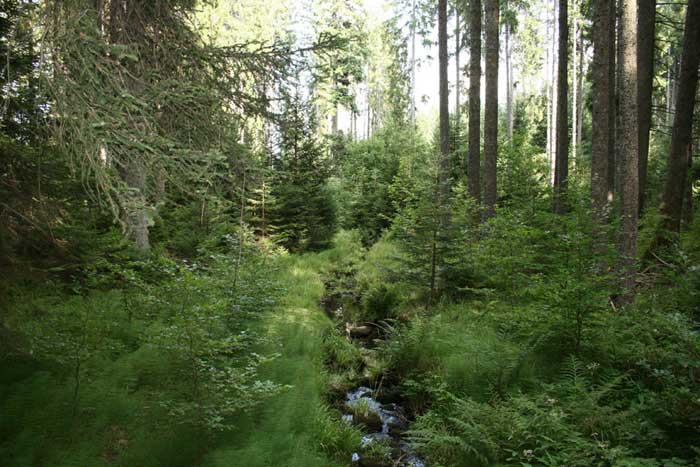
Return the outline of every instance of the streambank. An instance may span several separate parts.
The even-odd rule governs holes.
[[[408,440],[407,433],[410,427],[412,414],[407,412],[398,387],[400,383],[377,369],[377,349],[386,337],[382,324],[374,322],[351,323],[352,310],[360,306],[361,298],[357,290],[351,270],[331,271],[331,276],[324,281],[325,291],[322,304],[328,316],[335,321],[337,330],[336,339],[346,339],[359,359],[354,375],[341,380],[336,389],[333,404],[341,410],[343,422],[362,429],[361,449],[352,453],[350,460],[353,466],[364,467],[426,467],[425,463],[414,452]],[[334,362],[327,360],[331,372],[338,370]]]

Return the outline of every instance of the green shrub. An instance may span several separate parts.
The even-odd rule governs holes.
[[[395,287],[382,284],[377,287],[372,288],[364,292],[362,299],[363,310],[366,320],[377,321],[393,317],[400,302],[399,295]]]
[[[472,466],[505,465],[557,466],[563,465],[586,466],[653,465],[692,465],[684,460],[647,457],[641,447],[628,441],[639,429],[640,418],[632,416],[625,405],[620,405],[620,391],[628,388],[625,375],[596,376],[597,367],[572,358],[567,363],[563,376],[555,383],[543,386],[536,395],[518,394],[496,403],[484,403],[447,394],[444,398],[445,402],[419,417],[411,434],[420,452],[434,465],[457,465]]]
[[[506,339],[486,322],[479,319],[476,313],[463,305],[453,305],[439,307],[433,317],[415,317],[406,328],[397,330],[386,345],[386,353],[391,362],[391,367],[403,377],[418,381],[419,385],[430,385],[431,375],[436,375],[446,384],[450,391],[480,400],[488,400],[495,395],[503,393],[512,381],[529,378],[532,374],[527,361],[522,355],[527,350]],[[421,397],[432,397],[429,393]],[[423,381],[425,375],[429,380]]]

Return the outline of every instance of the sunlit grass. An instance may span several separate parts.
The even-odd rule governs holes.
[[[235,432],[219,440],[219,447],[207,455],[203,464],[208,467],[228,466],[265,467],[273,466],[326,467],[347,465],[338,458],[358,447],[360,434],[347,427],[336,417],[329,414],[322,399],[327,382],[324,377],[322,334],[332,324],[318,307],[324,286],[318,271],[327,264],[329,252],[282,259],[283,271],[281,275],[286,292],[279,306],[268,314],[260,325],[275,344],[268,350],[282,352],[281,356],[267,367],[262,376],[280,383],[291,385],[290,389],[240,421]]]
[[[79,410],[75,418],[71,412],[73,385],[70,378],[56,368],[41,366],[29,358],[3,362],[3,367],[13,370],[0,376],[0,464],[10,467],[46,465],[51,467],[70,466],[168,467],[217,466],[265,467],[274,466],[325,467],[342,466],[359,444],[360,433],[340,421],[339,415],[328,408],[323,399],[328,383],[323,362],[323,338],[331,324],[318,305],[324,290],[322,273],[337,252],[331,250],[324,253],[276,257],[276,275],[284,291],[276,306],[251,319],[251,330],[266,337],[257,351],[264,355],[279,354],[276,358],[262,366],[259,377],[290,387],[256,408],[233,418],[233,430],[217,434],[193,426],[185,420],[173,420],[164,415],[161,401],[171,399],[187,388],[170,373],[161,351],[146,344],[124,353],[113,361],[100,358],[89,362],[81,389]],[[122,329],[125,334],[151,332],[140,321]],[[124,320],[120,296],[110,297],[116,319]]]

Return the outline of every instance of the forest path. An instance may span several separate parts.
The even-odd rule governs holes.
[[[285,289],[284,295],[276,307],[265,315],[258,330],[271,340],[263,350],[266,354],[281,353],[279,357],[266,365],[261,376],[281,384],[291,385],[290,389],[266,402],[259,408],[238,420],[232,432],[223,436],[216,449],[207,455],[203,465],[207,467],[232,466],[261,467],[330,467],[343,465],[323,454],[320,449],[321,438],[328,423],[336,423],[324,410],[322,395],[324,385],[322,336],[325,329],[331,326],[331,322],[322,311],[319,304],[324,288],[320,272],[330,261],[328,252],[296,256],[280,259],[282,285]]]

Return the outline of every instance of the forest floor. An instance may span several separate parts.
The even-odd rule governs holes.
[[[265,353],[279,353],[279,357],[267,365],[261,376],[290,387],[282,394],[271,399],[239,421],[231,433],[224,435],[219,448],[210,453],[203,464],[208,467],[238,465],[251,466],[328,467],[345,465],[323,454],[319,448],[324,436],[328,436],[328,431],[334,431],[330,425],[342,423],[326,411],[322,396],[326,384],[323,369],[323,333],[333,324],[320,308],[320,300],[324,290],[321,271],[329,262],[329,252],[281,258],[284,295],[279,304],[261,320],[259,331],[268,337],[267,348],[261,349]]]

